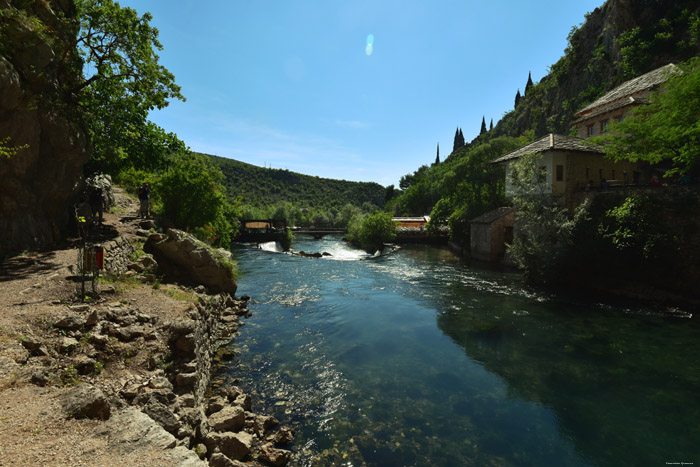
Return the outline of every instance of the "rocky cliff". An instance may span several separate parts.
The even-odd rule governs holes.
[[[487,136],[492,137],[504,135],[517,136],[528,130],[535,130],[535,137],[550,133],[569,134],[569,125],[578,110],[622,82],[671,62],[680,63],[700,53],[700,4],[693,0],[607,0],[603,5],[587,15],[584,23],[573,27],[568,38],[569,43],[562,58],[551,66],[549,73],[530,89],[516,108],[505,115]]]
[[[0,143],[21,149],[0,163],[0,258],[10,252],[39,247],[57,241],[71,220],[71,203],[79,187],[83,166],[88,158],[86,137],[78,116],[71,111],[73,107],[71,99],[63,90],[80,78],[80,60],[75,53],[74,45],[78,27],[73,0],[58,0],[47,2],[15,2],[8,0],[0,0]]]

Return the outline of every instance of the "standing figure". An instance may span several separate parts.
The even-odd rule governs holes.
[[[97,216],[98,221],[101,226],[103,222],[103,213],[106,208],[106,199],[103,192],[103,189],[98,187],[99,188],[94,189],[90,195],[89,201],[90,205],[93,215]]]
[[[140,201],[139,217],[146,218],[150,218],[150,203],[151,191],[148,183],[144,183],[141,187],[138,192],[138,196]]]

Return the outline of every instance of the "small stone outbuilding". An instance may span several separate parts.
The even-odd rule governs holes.
[[[482,261],[495,262],[503,262],[506,252],[506,244],[510,244],[513,239],[513,229],[515,217],[514,208],[510,207],[501,207],[480,216],[470,221],[470,245],[471,257]]]

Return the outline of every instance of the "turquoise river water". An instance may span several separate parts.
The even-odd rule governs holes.
[[[292,247],[298,251],[332,253],[328,258],[307,258],[280,253],[274,244],[234,246],[241,273],[238,294],[254,297],[248,305],[252,314],[233,345],[236,355],[219,376],[235,380],[254,397],[254,410],[272,414],[296,430],[292,465],[451,466],[517,465],[528,466],[650,466],[700,462],[700,324],[688,315],[696,310],[670,315],[662,310],[545,293],[525,287],[519,275],[469,267],[445,249],[410,245],[371,259],[333,236],[317,241],[300,237]]]

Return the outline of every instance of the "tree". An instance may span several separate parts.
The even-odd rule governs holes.
[[[514,108],[517,108],[521,100],[521,95],[519,89],[518,90],[515,97],[515,104]]]
[[[577,225],[586,218],[588,203],[583,203],[577,208],[573,216],[561,203],[560,198],[555,195],[546,193],[547,185],[540,175],[541,154],[526,154],[513,163],[514,179],[514,189],[513,204],[515,208],[516,235],[509,249],[513,259],[524,271],[528,280],[538,283],[556,282],[566,277],[563,273],[564,265],[573,243],[574,231]]]
[[[653,92],[649,97],[649,104],[637,107],[621,122],[611,122],[608,133],[592,139],[596,143],[601,143],[605,153],[615,160],[642,160],[654,164],[668,159],[674,166],[666,175],[671,175],[696,171],[700,168],[700,58],[695,58],[678,66],[678,71],[670,74],[666,82],[659,91]]]
[[[493,119],[491,119],[490,122],[489,131],[493,130]]]
[[[525,91],[525,95],[527,95],[529,91],[532,87],[534,85],[531,76],[531,72],[529,72],[528,76],[528,80],[526,84]]]
[[[384,212],[378,211],[363,218],[356,217],[351,220],[348,235],[352,242],[359,245],[368,252],[371,253],[381,249],[384,243],[390,242],[396,238],[396,224],[392,219],[391,214]]]
[[[233,228],[228,219],[228,214],[231,214],[222,186],[223,175],[220,170],[212,165],[206,157],[198,154],[185,152],[171,158],[166,169],[155,182],[154,195],[161,204],[162,215],[174,223],[176,227],[195,232],[199,237],[225,246],[229,243]]]
[[[434,165],[438,165],[440,163],[439,148],[439,143],[437,143],[437,152],[436,159]],[[392,187],[393,189],[393,186]]]
[[[480,135],[485,133],[487,132],[485,120],[485,116],[482,116],[482,121],[481,126]]]
[[[179,146],[174,135],[168,135],[147,120],[149,111],[166,107],[170,98],[185,100],[171,73],[157,62],[159,58],[155,51],[162,49],[156,28],[150,26],[151,14],[147,13],[139,17],[134,9],[119,6],[112,0],[77,0],[80,22],[80,33],[76,40],[75,45],[84,61],[84,79],[67,92],[76,96],[83,110],[92,146],[93,159],[91,163],[92,167],[115,173],[123,167],[151,168],[161,165],[173,145]],[[144,153],[143,148],[147,147],[144,160],[130,159]]]
[[[457,151],[458,148],[461,147],[459,141],[460,141],[459,136],[459,127],[457,127],[454,138],[453,147],[453,152]]]
[[[459,130],[459,138],[460,146],[458,147],[462,147],[466,145],[464,137],[461,127]]]

